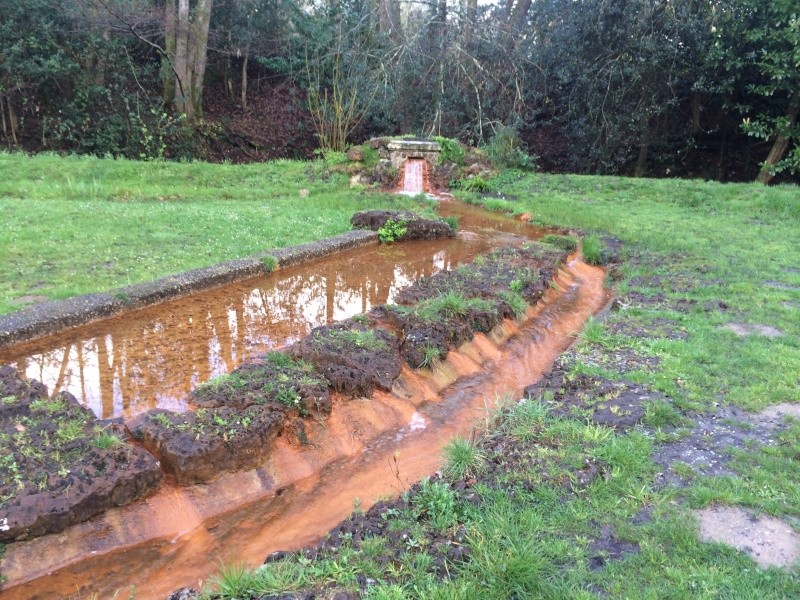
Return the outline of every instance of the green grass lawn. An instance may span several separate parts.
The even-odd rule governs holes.
[[[800,302],[800,189],[796,186],[765,187],[759,184],[728,184],[682,180],[653,180],[606,177],[530,175],[508,172],[493,182],[498,191],[518,198],[512,201],[481,198],[467,193],[463,198],[495,210],[532,214],[535,222],[599,232],[617,237],[627,244],[624,253],[636,253],[642,258],[623,266],[622,293],[635,287],[648,294],[660,292],[671,298],[697,301],[697,309],[680,315],[670,311],[655,312],[650,316],[676,318],[693,333],[688,344],[657,343],[653,350],[665,354],[661,370],[646,378],[654,388],[705,404],[717,394],[745,408],[754,409],[784,401],[800,401],[800,310],[795,305]],[[757,335],[741,339],[720,325],[731,322],[763,324],[778,328],[786,334],[776,340]],[[730,307],[726,312],[702,310],[705,303],[722,300]],[[644,285],[644,278],[661,275],[666,281],[660,288]]]
[[[503,212],[532,214],[536,223],[577,228],[600,239],[611,235],[623,241],[621,268],[613,285],[624,304],[602,320],[591,321],[567,357],[569,378],[587,375],[612,381],[627,380],[663,394],[663,399],[646,403],[643,423],[623,432],[588,423],[585,416],[555,416],[538,397],[501,413],[477,446],[462,440],[451,445],[444,477],[457,480],[465,471],[486,472],[492,440],[511,439],[524,454],[498,475],[478,477],[479,483],[465,492],[444,482],[430,483],[408,494],[405,502],[380,514],[392,522],[385,533],[357,541],[339,536],[312,560],[299,555],[253,570],[232,566],[221,569],[204,595],[209,598],[255,598],[261,594],[291,590],[345,589],[371,600],[429,599],[614,598],[784,599],[800,597],[800,567],[760,569],[748,555],[723,544],[700,542],[694,510],[714,505],[739,506],[754,514],[774,515],[800,533],[800,420],[785,419],[766,444],[755,441],[727,447],[697,424],[715,411],[737,406],[753,412],[781,402],[800,403],[800,189],[689,181],[506,173],[492,181],[495,191],[515,199],[505,200],[461,192],[461,198]],[[694,437],[731,457],[725,473],[712,475],[679,460],[666,465],[658,462],[670,444],[686,443]],[[441,581],[439,541],[463,527],[470,554],[466,560],[445,563],[446,577]],[[594,544],[606,531],[635,550],[597,565]],[[555,485],[587,461],[600,461],[606,472],[584,487]],[[739,335],[725,327],[732,323],[774,327],[781,336]],[[657,361],[625,372],[609,358],[620,352]],[[757,417],[752,412],[736,421],[739,432],[758,429]],[[399,555],[392,531],[410,532]],[[725,418],[710,428],[729,424]]]
[[[414,204],[411,199],[350,189],[347,175],[332,171],[324,161],[308,162],[283,161],[248,165],[223,165],[199,163],[143,162],[123,160],[0,153],[0,314],[18,309],[13,299],[29,295],[58,299],[130,284],[263,251],[323,238],[350,230],[349,218],[358,210],[382,207],[410,208]]]
[[[726,475],[707,475],[686,463],[658,464],[663,448],[697,436],[697,423],[714,411],[734,405],[753,412],[781,402],[800,403],[800,188],[688,181],[505,173],[490,183],[513,201],[460,192],[462,198],[500,211],[532,214],[536,223],[580,229],[599,238],[613,236],[623,241],[623,262],[613,286],[626,304],[602,321],[591,322],[570,354],[569,376],[589,375],[614,381],[624,379],[663,394],[665,399],[647,403],[643,423],[623,432],[587,422],[585,416],[557,416],[536,398],[499,414],[483,440],[506,438],[524,448],[524,456],[494,479],[486,478],[465,492],[434,482],[409,495],[405,507],[386,514],[393,531],[407,531],[401,555],[391,535],[342,540],[312,560],[298,554],[255,570],[232,566],[222,569],[205,596],[240,599],[289,590],[345,589],[372,600],[419,599],[624,598],[782,599],[800,597],[799,569],[761,569],[745,554],[725,545],[700,542],[694,510],[720,503],[778,517],[800,532],[800,423],[787,419],[769,446],[756,442],[718,451],[732,455]],[[24,293],[43,293],[58,297],[128,282],[343,231],[353,210],[390,200],[350,193],[344,175],[330,174],[322,163],[278,163],[248,166],[155,164],[0,155],[0,207],[3,217],[2,310],[10,310],[8,299]],[[460,451],[450,451],[448,473],[485,472],[488,455],[483,445],[470,450],[460,441]],[[431,539],[450,539],[463,527],[462,544],[471,550],[465,560],[445,562],[446,577],[441,581],[435,567],[440,556]],[[605,530],[637,550],[596,565],[593,544]],[[596,358],[619,352],[657,359],[656,363],[625,372]],[[603,475],[571,489],[563,484],[588,460],[603,465]],[[731,324],[773,327],[781,336],[739,335],[725,327]],[[307,199],[298,198],[302,187],[312,191]],[[665,327],[681,335],[658,334]],[[640,336],[631,326],[653,333]]]

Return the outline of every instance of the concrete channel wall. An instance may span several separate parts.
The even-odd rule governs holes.
[[[284,248],[160,278],[152,281],[114,289],[105,292],[88,294],[64,300],[44,302],[0,317],[0,349],[54,334],[132,310],[151,306],[238,281],[268,274],[276,268],[298,265],[354,248],[377,244],[378,234],[371,231],[350,231],[340,235],[309,243]]]

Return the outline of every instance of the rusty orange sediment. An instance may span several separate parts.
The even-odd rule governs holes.
[[[152,498],[110,511],[65,532],[10,546],[0,568],[9,579],[3,599],[58,598],[70,595],[96,593],[105,598],[135,585],[137,598],[162,598],[177,586],[198,584],[219,561],[259,565],[271,551],[293,549],[315,542],[352,511],[355,497],[364,509],[380,498],[394,495],[441,467],[441,450],[452,437],[469,435],[487,409],[501,399],[518,397],[524,387],[538,379],[571,342],[587,318],[601,309],[608,300],[603,271],[572,257],[559,274],[555,284],[522,323],[507,321],[488,335],[478,335],[430,371],[403,370],[391,393],[377,392],[369,399],[345,400],[336,397],[333,412],[325,422],[307,423],[308,446],[281,437],[267,463],[261,469],[224,475],[210,484],[183,488],[167,485]]]

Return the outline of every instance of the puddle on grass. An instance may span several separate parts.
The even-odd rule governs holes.
[[[308,264],[281,270],[271,275],[213,289],[184,299],[142,309],[36,341],[0,351],[0,364],[11,364],[24,376],[42,381],[52,393],[67,390],[102,418],[131,417],[155,407],[179,411],[186,409],[186,398],[192,388],[216,375],[230,372],[244,361],[269,350],[282,347],[307,335],[313,327],[347,318],[393,300],[397,291],[422,277],[450,269],[494,248],[540,237],[547,231],[456,202],[444,201],[439,213],[460,218],[460,233],[455,239],[424,241],[356,249]]]
[[[0,567],[10,581],[3,593],[4,600],[74,596],[125,597],[135,585],[137,598],[162,598],[178,587],[197,584],[215,564],[232,562],[256,566],[275,550],[291,550],[312,543],[352,512],[355,497],[365,510],[381,497],[395,495],[441,466],[441,450],[452,437],[469,435],[478,420],[501,399],[516,396],[551,367],[557,356],[570,344],[586,319],[607,304],[603,270],[573,259],[523,323],[507,321],[488,336],[480,335],[451,354],[431,372],[404,368],[391,393],[377,392],[371,398],[346,401],[335,396],[333,413],[323,422],[307,421],[309,445],[296,445],[284,438],[279,438],[268,461],[258,470],[226,474],[210,484],[179,488],[167,485],[150,498],[108,512],[63,532],[8,546]]]

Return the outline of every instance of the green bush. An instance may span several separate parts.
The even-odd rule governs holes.
[[[444,450],[446,461],[443,473],[446,478],[452,481],[456,481],[467,478],[476,476],[483,470],[484,466],[485,455],[478,449],[473,441],[464,438],[456,437],[448,443]]]
[[[582,245],[584,260],[588,263],[594,265],[600,265],[603,261],[603,245],[601,241],[598,237],[593,235],[583,239]]]
[[[278,260],[274,257],[269,255],[262,257],[261,261],[267,273],[270,273],[276,270],[278,266]]]
[[[507,291],[501,291],[499,294],[502,299],[510,306],[516,318],[521,319],[526,315],[528,307],[527,301],[523,298],[519,292],[510,289]]]
[[[536,156],[528,154],[525,150],[519,138],[518,133],[514,127],[504,126],[499,129],[491,139],[486,147],[487,154],[494,165],[499,168],[504,169],[517,169],[527,171],[531,171],[535,169],[536,165]]]
[[[428,520],[433,527],[442,530],[454,525],[458,519],[455,493],[450,489],[449,485],[443,482],[431,482],[428,478],[421,482],[419,491],[412,497],[412,504],[420,516]]]
[[[402,238],[407,233],[407,221],[401,220],[396,221],[389,218],[383,226],[378,229],[379,240],[383,243],[392,243]]]
[[[423,348],[423,358],[418,368],[431,368],[437,360],[441,359],[441,352],[439,348],[431,344],[426,344]]]
[[[434,136],[432,139],[440,145],[441,149],[439,160],[440,163],[451,162],[463,167],[465,163],[465,152],[463,146],[456,140],[439,136]]]
[[[457,231],[459,226],[459,217],[455,216],[448,216],[442,218],[442,222],[443,221],[448,224],[453,231]]]
[[[477,175],[471,179],[461,180],[458,186],[462,189],[469,192],[483,193],[491,191],[492,188],[488,181]]]

